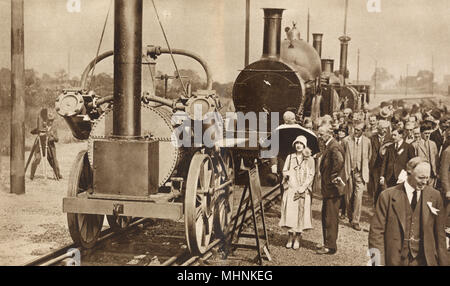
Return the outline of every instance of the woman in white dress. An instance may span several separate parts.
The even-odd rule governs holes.
[[[283,171],[283,183],[288,185],[283,194],[281,209],[281,217],[279,225],[288,231],[289,237],[286,247],[295,249],[299,248],[301,234],[304,230],[312,228],[311,201],[312,185],[315,173],[315,162],[311,155],[311,150],[307,148],[307,138],[299,135],[293,143],[296,152],[289,155],[286,159]]]

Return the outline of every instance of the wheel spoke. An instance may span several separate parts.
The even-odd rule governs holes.
[[[87,218],[82,215],[81,215],[83,218],[83,222],[82,226],[80,230],[81,238],[83,241],[87,241],[86,240],[88,229]]]

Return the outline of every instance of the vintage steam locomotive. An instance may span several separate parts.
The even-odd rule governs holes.
[[[153,86],[142,92],[142,81],[143,65],[149,65],[154,75],[155,59],[161,54],[169,53],[167,49],[149,46],[143,56],[142,45],[142,0],[116,0],[115,5],[114,51],[101,54],[89,64],[82,76],[81,89],[65,90],[57,99],[56,110],[65,120],[76,138],[88,141],[88,149],[79,153],[72,168],[69,180],[68,196],[63,199],[63,211],[67,213],[69,231],[73,240],[84,247],[89,248],[95,245],[102,227],[105,214],[112,229],[117,231],[128,225],[133,218],[142,217],[181,220],[184,216],[188,248],[193,254],[204,253],[212,238],[226,235],[231,218],[233,197],[234,170],[231,152],[219,146],[208,146],[193,140],[194,145],[186,147],[173,137],[177,128],[186,120],[192,120],[194,125],[199,124],[202,130],[210,126],[201,120],[206,113],[217,110],[221,103],[212,88],[212,77],[206,62],[197,55],[184,50],[174,49],[170,53],[185,55],[198,61],[205,69],[207,76],[207,89],[192,92],[188,89],[175,101],[155,96]],[[100,98],[86,90],[87,77],[94,65],[102,59],[114,55],[114,96]],[[177,111],[186,114],[186,118],[175,120]],[[193,117],[199,105],[201,114],[199,118]],[[185,135],[195,140],[191,129]]]
[[[269,114],[277,111],[280,123],[282,114],[286,111],[291,111],[298,115],[299,122],[306,116],[312,116],[314,112],[313,102],[315,98],[320,98],[320,108],[316,111],[318,117],[349,107],[353,110],[358,110],[362,108],[364,101],[369,101],[370,86],[364,85],[350,85],[345,83],[345,79],[348,78],[347,63],[347,51],[349,36],[341,37],[341,63],[339,72],[334,73],[334,59],[321,59],[322,43],[323,34],[313,34],[313,42],[312,46],[302,39],[295,25],[291,28],[285,28],[286,36],[285,40],[281,40],[282,29],[281,29],[283,9],[264,9],[264,29],[263,52],[261,59],[245,67],[238,76],[233,87],[233,99],[236,111],[247,112],[265,112]]]
[[[233,192],[236,171],[235,164],[240,158],[231,153],[249,149],[218,143],[211,146],[196,141],[195,129],[182,129],[192,144],[188,146],[179,143],[179,138],[174,138],[175,131],[189,121],[205,130],[213,126],[216,122],[203,120],[203,116],[220,109],[220,101],[212,87],[212,77],[207,63],[194,53],[179,49],[166,49],[149,45],[143,54],[142,43],[142,0],[115,0],[114,50],[100,55],[89,64],[82,76],[80,88],[64,91],[57,99],[56,110],[66,121],[75,138],[88,141],[88,149],[79,153],[71,170],[67,197],[63,199],[63,211],[67,213],[69,231],[73,240],[84,247],[89,248],[94,246],[101,231],[105,214],[112,229],[118,231],[125,227],[136,217],[142,217],[180,220],[184,218],[186,238],[189,250],[194,254],[203,254],[214,237],[224,238],[229,231],[233,208]],[[283,9],[265,9],[263,57],[248,66],[238,75],[233,88],[233,99],[236,111],[249,112],[280,112],[292,110],[300,117],[311,111],[311,99],[325,90],[324,86],[333,86],[334,82],[322,83],[322,64],[317,40],[313,47],[299,38],[294,27],[288,31],[286,40],[281,41],[281,23]],[[207,77],[207,89],[192,92],[187,87],[177,100],[170,100],[156,95],[152,80],[143,82],[142,77],[145,71],[151,70],[149,77],[154,77],[157,56],[170,53],[185,55],[197,60],[204,67]],[[95,64],[110,56],[114,56],[114,95],[100,98],[93,92],[87,90],[88,76]],[[200,108],[201,116],[196,118],[195,113]]]

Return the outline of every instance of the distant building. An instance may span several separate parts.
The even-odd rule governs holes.
[[[450,86],[450,75],[444,75],[443,80],[443,84],[446,86]]]

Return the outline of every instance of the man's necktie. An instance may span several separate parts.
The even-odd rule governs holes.
[[[417,203],[417,190],[414,190],[412,199],[411,203],[411,207],[413,211],[415,210]]]

